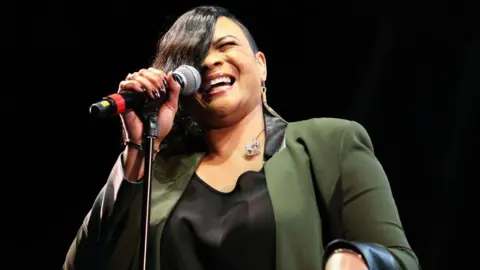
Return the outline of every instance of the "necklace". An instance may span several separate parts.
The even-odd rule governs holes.
[[[245,154],[248,158],[258,155],[261,151],[261,146],[259,140],[258,142],[258,137],[262,134],[265,129],[264,129],[255,137],[253,137],[252,142],[248,144],[245,144],[246,153]]]

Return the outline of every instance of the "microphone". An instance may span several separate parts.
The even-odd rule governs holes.
[[[101,117],[106,117],[115,116],[124,112],[130,109],[138,109],[153,101],[158,102],[158,100],[153,100],[144,93],[141,93],[133,91],[123,91],[118,93],[112,94],[105,97],[102,100],[91,105],[89,111],[91,115],[98,118]],[[201,77],[198,71],[194,67],[186,65],[182,65],[173,72],[173,77],[176,82],[180,84],[181,88],[180,93],[182,95],[191,95],[197,92],[201,84]],[[168,91],[166,95],[162,97],[161,102],[167,101],[168,96]]]

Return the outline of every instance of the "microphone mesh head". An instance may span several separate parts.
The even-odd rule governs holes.
[[[195,94],[198,90],[201,84],[201,77],[199,72],[194,67],[187,65],[182,65],[173,72],[179,75],[183,80],[184,86],[181,92],[182,95],[190,95]]]

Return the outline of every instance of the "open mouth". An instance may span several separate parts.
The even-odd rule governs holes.
[[[219,77],[218,77],[209,81],[204,85],[203,89],[205,94],[213,94],[219,92],[225,91],[231,88],[231,87],[235,82],[235,77],[227,75]]]

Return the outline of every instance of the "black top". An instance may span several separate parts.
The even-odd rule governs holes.
[[[161,248],[161,270],[213,270],[217,269],[242,270],[275,270],[275,226],[273,210],[267,188],[264,174],[262,169],[260,172],[248,171],[241,175],[234,190],[228,193],[219,192],[211,187],[195,174],[187,186],[185,191],[166,222],[162,237]]]

